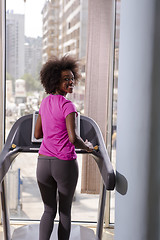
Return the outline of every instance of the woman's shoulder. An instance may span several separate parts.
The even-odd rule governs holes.
[[[67,103],[71,103],[72,105],[72,101],[68,99],[62,95],[57,95],[57,99],[59,100],[62,105]]]
[[[68,106],[74,106],[75,107],[74,103],[70,100],[64,97],[63,101],[63,105],[70,107]]]
[[[43,97],[42,102],[46,102],[47,101],[55,99],[53,100],[60,102],[62,104],[69,103],[73,104],[71,100],[68,99],[62,95],[56,95],[51,94],[47,95],[44,99]]]
[[[69,109],[75,109],[76,108],[73,102],[65,97],[61,95],[57,95],[58,97],[57,96],[59,104],[57,105],[59,105],[62,110],[63,108],[63,110],[68,108]]]
[[[45,104],[48,100],[49,99],[49,95],[48,95],[44,97],[41,102],[41,105]]]

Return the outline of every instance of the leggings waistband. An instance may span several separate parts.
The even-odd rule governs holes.
[[[51,160],[60,160],[56,157],[48,156],[38,156],[38,159],[41,159],[46,160],[44,159],[48,160],[46,159]]]
[[[68,161],[73,161],[77,159],[67,160],[63,160],[56,157],[49,156],[45,156],[39,155],[38,158],[38,160],[55,160]]]

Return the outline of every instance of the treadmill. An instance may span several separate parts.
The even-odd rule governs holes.
[[[0,182],[1,186],[0,190],[1,194],[2,216],[2,220],[4,236],[4,240],[38,240],[39,224],[32,224],[23,226],[15,229],[11,235],[10,227],[10,223],[7,204],[6,191],[5,177],[13,161],[17,156],[20,152],[31,153],[37,153],[39,149],[42,139],[38,140],[34,138],[34,130],[38,112],[33,113],[22,117],[16,121],[11,129],[5,144],[1,153],[0,154]],[[77,131],[80,135],[83,140],[88,139],[94,146],[98,145],[98,150],[94,150],[91,154],[83,150],[76,149],[76,154],[89,154],[93,157],[96,162],[100,172],[103,181],[103,185],[99,201],[98,217],[96,231],[96,235],[93,230],[83,226],[72,224],[71,227],[71,231],[70,240],[101,240],[103,231],[103,222],[105,206],[106,194],[106,190],[110,191],[114,190],[115,186],[115,174],[107,152],[103,137],[99,127],[96,122],[92,119],[83,115],[79,115],[77,122]],[[50,239],[53,240],[57,240],[57,224],[55,224],[53,232]]]

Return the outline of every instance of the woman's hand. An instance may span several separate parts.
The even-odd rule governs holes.
[[[84,142],[87,147],[88,147],[87,152],[91,152],[95,149],[94,148],[91,142],[89,142],[86,138],[86,141]]]

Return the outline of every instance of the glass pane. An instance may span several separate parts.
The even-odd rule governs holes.
[[[7,57],[7,77],[6,84],[7,88],[6,95],[6,138],[11,127],[16,120],[23,115],[31,113],[35,110],[38,110],[41,102],[45,94],[40,84],[39,77],[39,72],[43,63],[52,55],[62,56],[67,53],[74,55],[78,58],[81,64],[82,80],[76,88],[73,94],[69,97],[75,104],[78,111],[82,114],[84,113],[85,83],[85,63],[86,61],[85,50],[87,33],[87,1],[69,1],[49,0],[47,5],[45,0],[25,0],[6,0],[6,6],[7,10],[6,19],[6,27],[7,49],[6,53]],[[114,75],[113,104],[112,146],[111,157],[114,167],[116,163],[116,130],[118,82],[118,66],[119,44],[120,6],[120,0],[116,0],[116,27]],[[99,195],[85,194],[81,194],[81,185],[79,180],[77,187],[74,204],[81,211],[73,210],[74,214],[80,218],[75,220],[83,220],[83,210],[77,205],[80,203],[84,204],[84,210],[86,206],[92,211],[88,211],[87,221],[96,221],[97,215],[98,199]],[[114,224],[114,192],[111,192],[110,210],[110,222]],[[41,202],[41,208],[32,216],[28,215],[28,218],[39,219],[43,207]],[[96,201],[95,205],[96,207],[92,209],[89,201]],[[23,209],[25,209],[24,194],[22,190]],[[29,161],[37,162],[32,157],[28,157]],[[23,175],[24,170],[20,168],[20,173]],[[17,210],[22,205],[19,201]],[[81,170],[81,160],[79,160],[79,166]],[[15,175],[19,172],[17,164],[17,167]],[[36,179],[34,175],[34,183],[36,186]],[[39,206],[38,202],[35,201],[35,205]],[[80,6],[81,2],[86,5]],[[31,169],[28,165],[26,169]],[[31,184],[29,179],[27,184]],[[32,205],[34,209],[34,199]],[[24,184],[19,185],[23,188]],[[40,198],[37,198],[40,204]],[[10,216],[14,217],[14,213]],[[26,209],[26,216],[28,214]],[[15,165],[18,159],[15,161]]]
[[[118,71],[119,53],[119,43],[120,25],[120,0],[117,0],[116,3],[116,13],[115,38],[114,60],[114,76],[113,95],[113,106],[112,113],[113,111],[112,118],[112,142],[111,155],[111,159],[114,169],[116,168],[116,140],[117,122],[117,108],[118,90]],[[113,191],[112,193],[111,191],[110,206],[110,223],[114,223],[115,221],[115,215],[114,217],[115,211],[115,191]]]
[[[41,102],[45,95],[44,91],[40,84],[39,74],[42,64],[46,62],[48,58],[54,55],[59,56],[70,54],[74,55],[79,60],[81,67],[82,81],[76,86],[72,95],[68,96],[74,103],[78,111],[83,115],[84,111],[85,77],[86,49],[87,27],[88,1],[81,1],[77,0],[71,1],[51,0],[47,1],[43,0],[6,0],[6,58],[6,85],[7,89],[6,94],[6,127],[5,131],[7,137],[10,130],[15,121],[22,116],[28,114],[33,113],[33,111],[38,110]],[[39,220],[43,210],[43,206],[38,189],[35,172],[36,172],[37,154],[23,154],[21,153],[14,162],[8,174],[8,193],[11,219],[30,219]],[[99,194],[81,194],[81,174],[82,156],[78,155],[79,171],[79,179],[73,203],[72,216],[72,220],[77,221],[97,222],[97,214]]]

